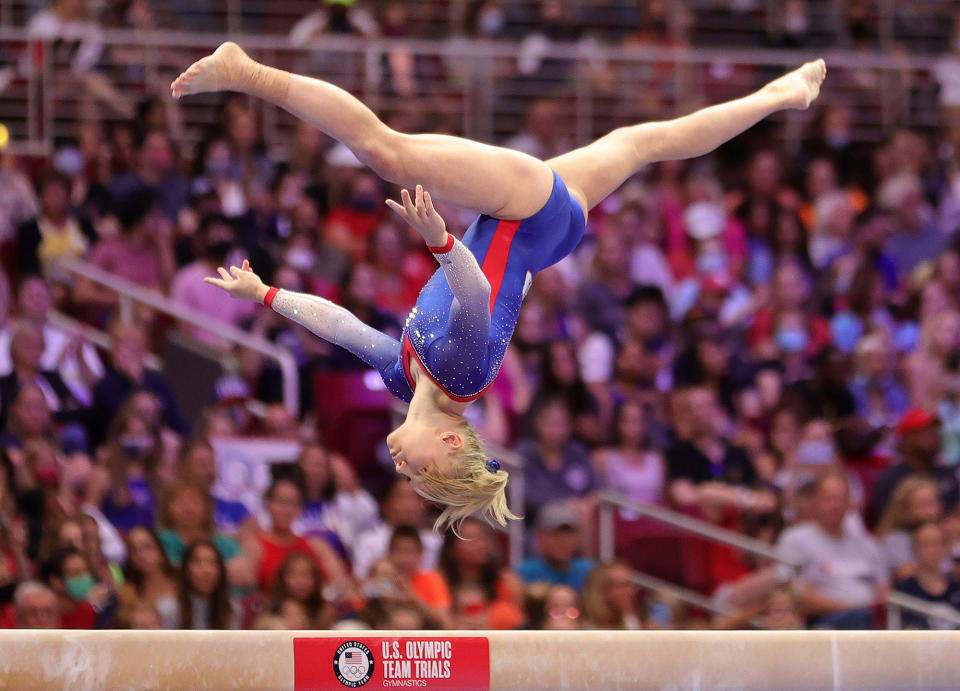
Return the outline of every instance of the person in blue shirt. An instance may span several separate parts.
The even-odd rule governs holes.
[[[332,84],[258,64],[229,41],[185,71],[170,85],[173,97],[228,89],[258,96],[280,106],[337,139],[383,178],[417,193],[401,192],[403,204],[389,204],[421,234],[442,267],[423,288],[399,342],[366,326],[347,311],[323,299],[266,287],[248,266],[220,268],[220,278],[204,279],[239,298],[259,300],[329,341],[346,348],[378,370],[389,390],[410,404],[406,421],[386,439],[398,473],[408,476],[420,494],[445,506],[436,525],[457,524],[472,513],[501,524],[514,517],[506,503],[507,472],[485,454],[480,440],[464,419],[465,406],[484,393],[496,376],[514,328],[525,289],[533,275],[571,253],[584,233],[587,212],[647,163],[704,155],[777,110],[806,108],[817,95],[827,68],[822,60],[811,62],[741,99],[710,107],[678,119],[619,128],[594,142],[545,162],[520,152],[450,136],[431,134],[410,135],[392,130],[356,98]],[[461,242],[449,235],[426,190],[453,204],[480,212]]]
[[[537,520],[537,542],[538,554],[524,561],[516,571],[525,583],[545,582],[556,585],[565,585],[581,592],[590,571],[594,568],[595,564],[592,560],[575,556],[579,546],[579,518],[569,505],[563,502],[552,502],[542,507]]]

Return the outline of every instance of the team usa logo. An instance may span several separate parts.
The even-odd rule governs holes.
[[[357,688],[367,684],[374,672],[374,660],[370,649],[360,641],[347,641],[340,645],[336,650],[333,662],[334,672],[337,678],[343,686],[350,688]]]

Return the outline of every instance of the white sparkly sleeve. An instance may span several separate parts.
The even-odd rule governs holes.
[[[472,252],[461,242],[455,240],[449,251],[434,253],[435,257],[443,270],[448,284],[461,307],[469,311],[479,310],[488,312],[491,287]]]
[[[399,356],[400,344],[397,340],[365,324],[348,310],[324,298],[280,289],[274,296],[271,307],[277,313],[303,326],[316,335],[331,343],[344,348],[374,368],[381,369],[395,362]]]

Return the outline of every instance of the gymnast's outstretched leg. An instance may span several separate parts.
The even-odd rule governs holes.
[[[706,154],[773,113],[787,109],[806,109],[817,96],[827,70],[823,59],[807,63],[792,72],[769,83],[755,93],[733,101],[712,106],[673,120],[652,122],[617,129],[588,145],[547,161],[565,182],[570,191],[588,211],[615,190],[641,167],[652,162],[690,158]]]
[[[397,132],[388,127],[365,105],[343,89],[324,81],[293,74],[254,62],[235,43],[222,44],[213,54],[193,64],[170,86],[174,96],[224,90],[238,91],[263,98],[285,109],[343,143],[362,161],[384,179],[411,189],[420,184],[438,198],[497,218],[522,219],[534,215],[549,199],[553,185],[553,172],[544,162],[523,153],[452,136],[429,134],[410,135]]]

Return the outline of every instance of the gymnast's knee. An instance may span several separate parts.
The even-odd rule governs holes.
[[[386,128],[372,136],[367,138],[354,149],[354,153],[360,161],[372,169],[383,179],[396,183],[402,183],[404,166],[403,161],[403,135]]]

